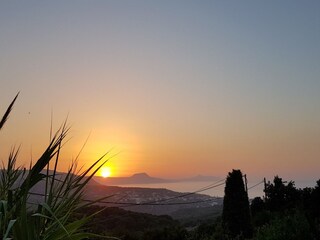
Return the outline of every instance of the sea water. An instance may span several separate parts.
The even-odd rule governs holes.
[[[216,187],[212,187],[220,184],[221,182],[218,183],[214,182],[207,182],[203,181],[193,182],[183,182],[163,183],[141,184],[136,184],[118,185],[124,187],[130,187],[153,188],[165,188],[173,191],[185,193],[188,192],[196,192],[196,193],[209,195],[213,197],[224,197],[224,192],[225,184]],[[257,197],[264,197],[264,183],[261,181],[252,182],[248,181],[248,195],[250,199]],[[314,187],[317,181],[301,180],[295,182],[295,186],[298,188],[310,187]],[[204,190],[206,188],[210,189]]]
[[[120,185],[118,186],[125,187],[130,187],[153,188],[165,188],[173,191],[185,193],[188,192],[196,192],[196,193],[209,195],[213,197],[223,197],[224,195],[224,189],[225,185],[223,184],[219,186],[215,187],[214,186],[218,185],[222,182],[215,184],[215,182],[205,182],[201,181],[203,182],[183,182],[167,183],[163,183],[141,184],[134,184]],[[264,195],[263,188],[264,188],[263,184],[261,184],[249,190],[248,191],[249,198],[257,197],[258,196],[262,197]],[[248,188],[252,185],[248,184]],[[254,185],[253,183],[252,186]],[[203,189],[208,189],[206,190]]]

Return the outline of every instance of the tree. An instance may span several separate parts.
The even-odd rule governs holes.
[[[247,237],[252,237],[252,228],[251,219],[248,196],[245,190],[242,174],[240,170],[234,170],[229,173],[226,180],[224,201],[223,202],[223,213],[222,215],[223,225],[225,229],[230,235],[232,237],[240,236]]]
[[[291,181],[286,185],[284,184],[287,182],[283,182],[281,177],[275,176],[273,182],[273,184],[269,182],[267,184],[265,189],[266,199],[267,208],[272,211],[283,211],[292,208],[296,207],[297,204],[300,199],[299,192],[295,187],[294,183],[295,182]]]
[[[320,198],[320,179],[316,182],[317,184],[313,191],[312,190],[311,199],[311,203],[313,214],[315,218],[320,218],[320,204],[319,206]]]
[[[257,233],[254,239],[257,240],[284,240],[282,239],[291,240],[299,240],[303,239],[306,240],[310,240],[315,239],[311,230],[310,225],[305,215],[302,211],[298,210],[294,210],[293,214],[279,215],[275,215],[275,218],[268,224],[266,224],[258,229]]]

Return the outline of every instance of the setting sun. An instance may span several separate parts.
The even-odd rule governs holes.
[[[111,176],[111,168],[109,167],[102,167],[101,170],[101,176],[104,178],[106,178]]]

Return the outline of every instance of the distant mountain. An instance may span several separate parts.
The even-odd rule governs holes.
[[[150,176],[146,173],[137,173],[129,177],[111,177],[105,178],[99,177],[95,177],[95,180],[100,183],[106,185],[118,185],[137,184],[146,184],[159,183],[163,183],[172,182],[172,180],[170,180],[159,178],[152,177]]]
[[[167,179],[152,177],[150,176],[146,173],[137,173],[129,177],[110,177],[106,178],[100,177],[95,177],[95,180],[100,183],[106,185],[120,185],[141,184],[145,184],[164,183],[170,183],[187,182],[216,181],[221,178],[212,176],[208,176],[198,175],[193,177],[180,179]]]

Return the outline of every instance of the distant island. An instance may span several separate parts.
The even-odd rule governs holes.
[[[149,176],[147,173],[136,173],[131,176],[127,177],[110,177],[106,178],[100,177],[95,177],[95,180],[102,184],[107,185],[119,185],[140,184],[146,184],[165,183],[169,183],[188,182],[199,182],[212,181],[216,181],[220,179],[220,178],[213,176],[207,176],[199,175],[192,177],[188,178],[174,179],[166,179]]]

